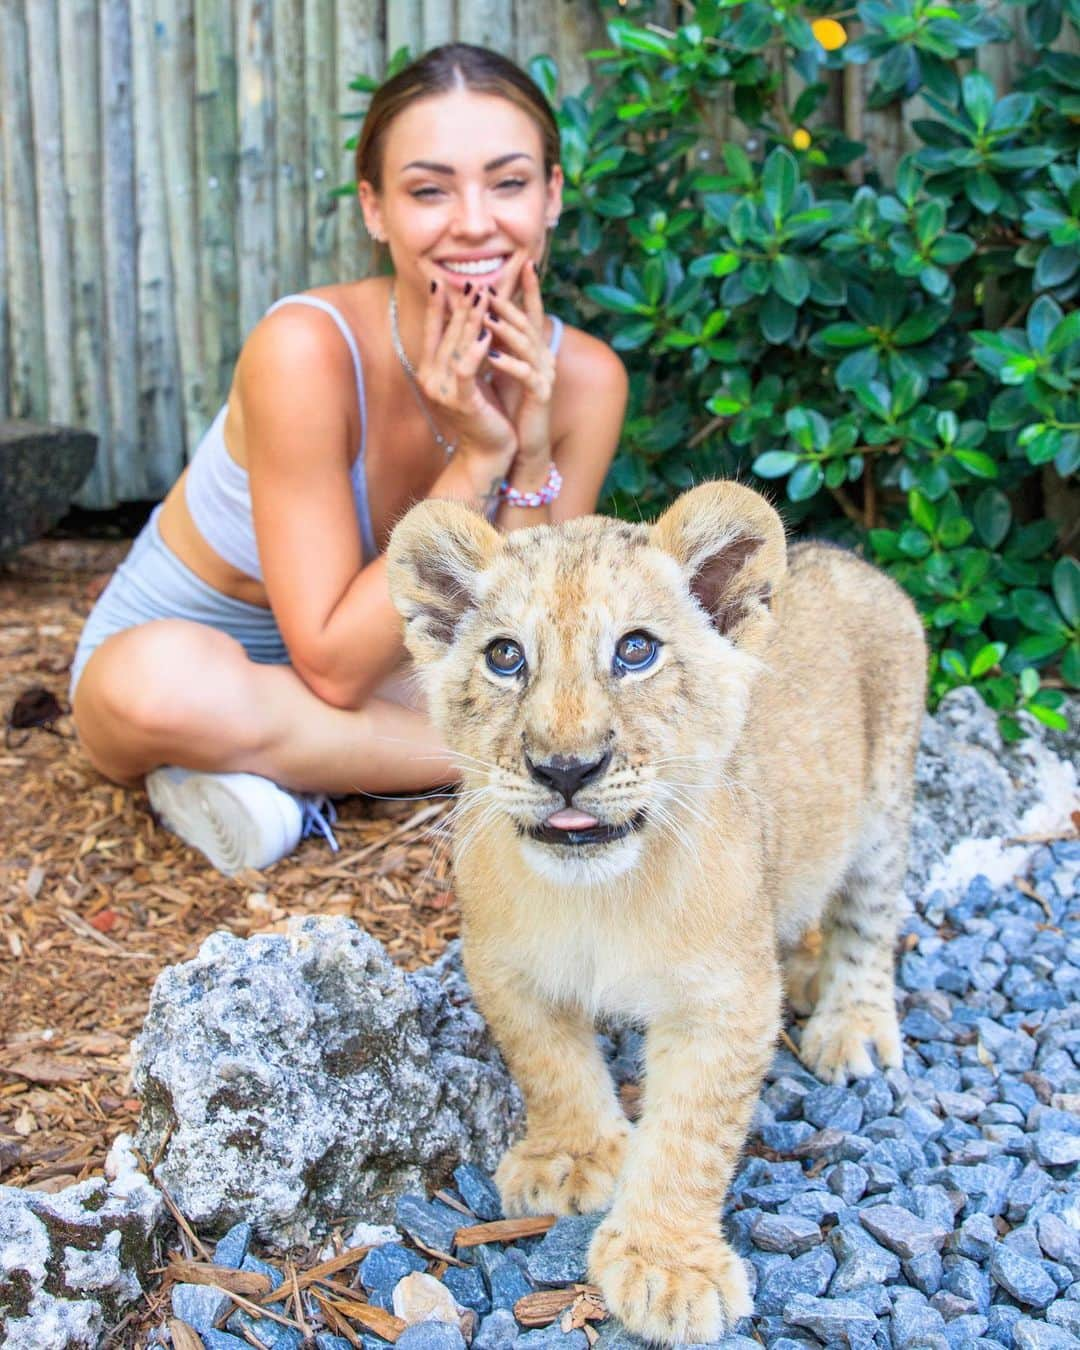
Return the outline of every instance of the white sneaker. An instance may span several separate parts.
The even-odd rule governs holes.
[[[327,798],[291,793],[264,777],[242,772],[218,773],[193,771],[167,765],[146,775],[145,785],[153,811],[163,824],[187,843],[202,852],[219,871],[229,876],[245,868],[264,869],[292,851],[302,836],[319,829],[336,852],[338,846],[326,818],[335,819],[334,809]]]

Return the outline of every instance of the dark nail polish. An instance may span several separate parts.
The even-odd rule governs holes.
[[[489,335],[486,330],[482,329],[477,335],[477,340],[482,341]]]
[[[464,294],[467,295],[472,291],[472,283],[466,281],[463,291]]]
[[[492,360],[496,360],[500,358],[501,354],[498,350],[492,349],[488,354],[488,359]]]
[[[489,311],[487,316],[491,323],[496,323],[500,322],[499,317],[494,311]]]
[[[473,303],[473,307],[475,307],[479,304],[483,297],[482,292],[478,291],[474,298]]]
[[[434,279],[430,283],[430,291],[433,295],[437,289],[437,283]]]
[[[491,295],[497,296],[497,292],[495,286],[488,286],[487,290],[488,290]]]
[[[532,266],[534,272],[538,277],[540,274],[540,268],[538,263],[533,259]]]

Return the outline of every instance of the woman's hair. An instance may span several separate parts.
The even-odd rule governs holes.
[[[501,97],[520,107],[538,126],[542,139],[545,177],[549,178],[560,157],[559,128],[550,105],[536,84],[511,60],[492,50],[464,43],[452,43],[436,47],[410,63],[376,90],[365,116],[356,151],[356,179],[368,181],[377,192],[382,190],[383,144],[390,124],[407,107],[418,100],[460,89]]]

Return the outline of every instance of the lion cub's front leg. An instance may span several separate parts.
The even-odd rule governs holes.
[[[476,1000],[526,1101],[526,1135],[506,1152],[494,1175],[506,1215],[541,1214],[581,1214],[603,1209],[610,1203],[632,1131],[617,1101],[612,1081],[601,1054],[592,1022],[580,1012],[551,1004],[524,988],[520,978],[497,979],[489,970],[481,975],[468,972]]]
[[[743,1142],[779,1027],[780,985],[778,973],[765,971],[742,1001],[711,1012],[681,1009],[651,1026],[647,1034],[645,1101],[610,1215],[600,1224],[589,1250],[589,1273],[602,1290],[607,1307],[637,1336],[664,1344],[717,1342],[735,1323],[753,1310],[744,1264],[723,1237],[720,1226],[723,1202]]]

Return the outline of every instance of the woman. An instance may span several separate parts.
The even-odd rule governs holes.
[[[456,780],[457,770],[405,680],[400,622],[388,596],[383,551],[394,523],[417,499],[439,497],[471,501],[505,531],[591,513],[616,447],[626,401],[626,373],[609,347],[543,314],[539,269],[561,205],[558,127],[542,94],[514,64],[490,51],[456,43],[433,50],[383,85],[373,98],[356,153],[360,201],[370,235],[388,247],[394,275],[326,287],[278,301],[247,338],[226,404],[97,604],[84,630],[72,669],[73,708],[79,736],[94,766],[119,784],[145,782],[151,803],[164,822],[225,872],[268,865],[287,853],[318,818],[313,794],[409,792]]]

